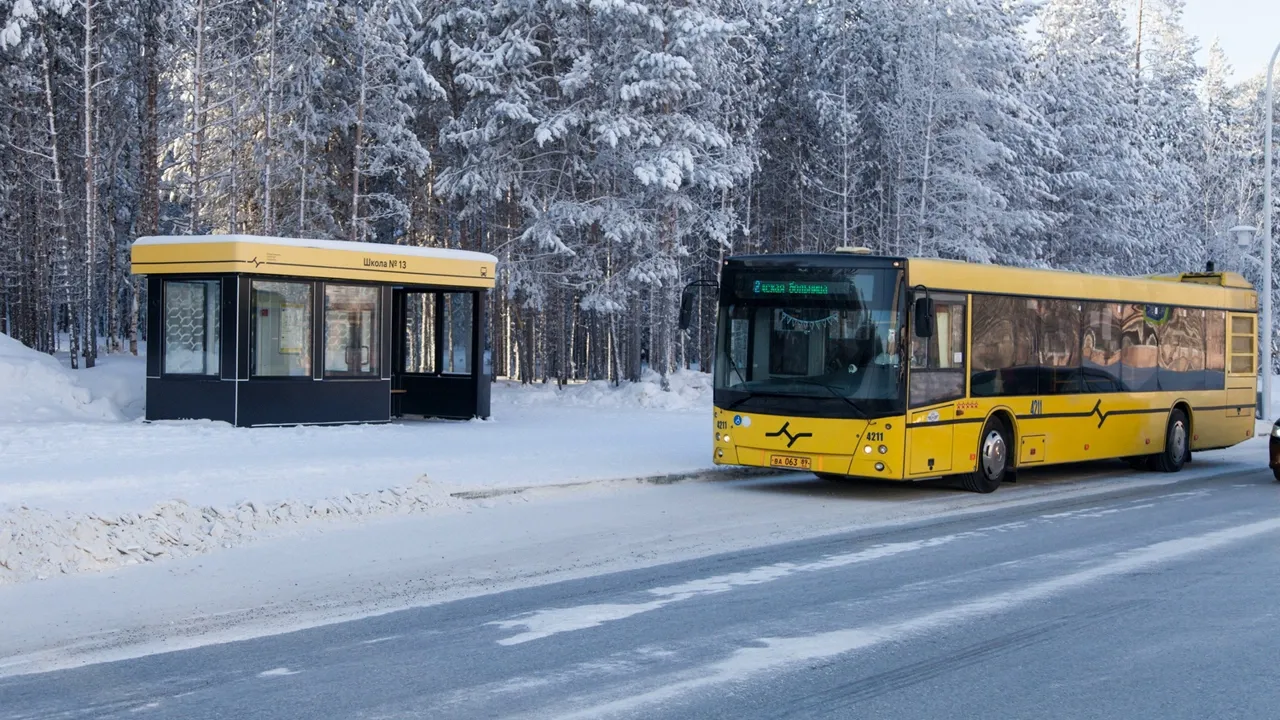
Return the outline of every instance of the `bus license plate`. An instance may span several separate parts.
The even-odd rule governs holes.
[[[800,457],[781,455],[771,455],[769,464],[773,467],[778,467],[809,470],[811,467],[811,459],[806,457]]]

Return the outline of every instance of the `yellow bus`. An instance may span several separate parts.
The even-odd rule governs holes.
[[[941,260],[875,256],[860,248],[830,254],[740,256],[725,260],[721,272],[714,365],[714,463],[805,470],[827,478],[852,477],[911,481],[953,476],[967,490],[990,493],[1021,468],[1104,459],[1126,459],[1135,466],[1176,473],[1196,451],[1228,447],[1253,435],[1256,397],[1256,292],[1239,274],[1210,272],[1140,278],[1102,276]]]

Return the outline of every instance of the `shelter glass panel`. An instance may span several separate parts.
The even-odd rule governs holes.
[[[220,374],[220,282],[216,280],[166,280],[164,284],[164,335],[163,370],[164,374],[214,376]]]
[[[434,374],[436,370],[437,347],[436,336],[436,293],[411,292],[404,295],[405,309],[405,321],[404,325],[405,337],[404,363],[403,372],[413,374]]]
[[[326,376],[357,377],[378,377],[380,372],[381,294],[377,287],[368,286],[326,285],[324,298],[325,340],[324,368]]]
[[[307,377],[311,376],[312,338],[312,283],[301,282],[268,281],[252,280],[251,299],[253,318],[251,326],[253,332],[251,372],[255,377]]]
[[[470,374],[472,366],[473,298],[472,293],[444,293],[442,297],[443,333],[442,341],[443,351],[442,374]]]

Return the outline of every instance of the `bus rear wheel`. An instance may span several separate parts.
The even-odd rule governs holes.
[[[1170,414],[1166,432],[1166,438],[1164,450],[1152,457],[1152,467],[1158,471],[1168,473],[1179,472],[1186,462],[1189,454],[1189,442],[1188,421],[1184,411],[1175,408]]]
[[[999,488],[1009,471],[1009,431],[998,417],[992,417],[985,424],[979,439],[976,468],[971,472],[959,476],[960,485],[967,491],[982,493],[991,493]]]

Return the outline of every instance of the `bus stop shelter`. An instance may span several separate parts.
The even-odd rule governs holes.
[[[132,246],[132,273],[148,277],[146,416],[147,420],[210,419],[245,426],[387,422],[405,415],[461,419],[490,416],[489,366],[485,343],[487,291],[494,287],[496,257],[476,252],[367,243],[235,235],[141,237]]]

